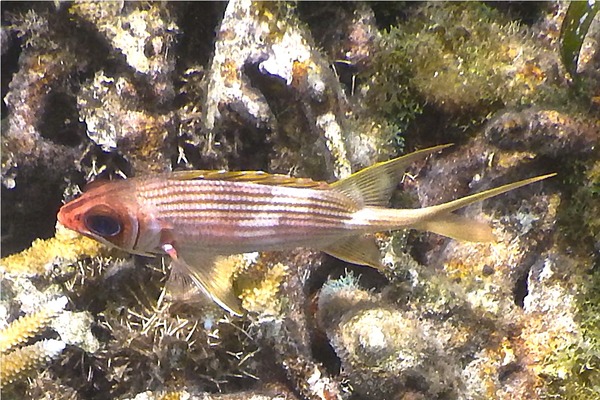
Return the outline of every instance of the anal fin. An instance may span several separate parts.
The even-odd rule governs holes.
[[[217,256],[194,252],[188,253],[177,252],[177,257],[172,257],[171,274],[167,283],[167,291],[172,298],[184,301],[195,296],[195,291],[190,286],[194,286],[224,309],[234,315],[241,316],[243,312],[240,301],[235,294],[233,290],[231,278],[236,265],[226,256]]]
[[[381,261],[381,252],[372,236],[359,235],[345,238],[321,250],[322,251],[344,261],[359,265],[369,266],[377,269],[381,269],[384,267]]]

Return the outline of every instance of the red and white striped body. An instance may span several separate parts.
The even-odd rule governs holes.
[[[153,252],[147,247],[160,242],[160,236],[168,235],[178,246],[192,246],[216,254],[233,254],[258,251],[281,250],[302,247],[322,248],[345,236],[355,234],[358,226],[352,225],[353,214],[358,208],[351,199],[342,193],[332,190],[265,185],[256,183],[213,180],[186,180],[145,179],[136,183],[136,197],[140,212],[140,238],[133,249],[140,252]]]

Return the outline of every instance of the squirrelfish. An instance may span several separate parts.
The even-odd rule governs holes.
[[[380,251],[370,233],[409,228],[425,230],[456,239],[472,241],[492,241],[493,237],[490,226],[453,213],[457,209],[555,175],[550,174],[523,180],[435,206],[413,209],[391,209],[386,206],[407,165],[450,145],[439,145],[371,166],[331,184],[281,175],[274,175],[261,172],[185,171],[94,184],[78,198],[64,205],[57,215],[61,224],[84,235],[134,254],[145,255],[169,255],[172,261],[169,282],[190,282],[226,310],[234,314],[242,314],[239,300],[232,291],[231,268],[222,262],[222,257],[242,253],[290,249],[298,247],[314,248],[351,263],[378,268],[382,267]]]

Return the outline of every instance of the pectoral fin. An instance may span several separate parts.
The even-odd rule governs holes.
[[[232,314],[239,316],[243,314],[240,301],[233,291],[231,279],[235,265],[225,256],[216,256],[193,252],[176,252],[172,250],[167,252],[172,257],[171,274],[167,283],[167,289],[175,298],[184,299],[194,293],[190,289],[190,284],[194,285],[203,293],[224,309]]]
[[[373,237],[360,235],[345,238],[322,250],[322,251],[344,261],[359,265],[364,265],[379,269],[383,268],[381,261],[381,253]]]

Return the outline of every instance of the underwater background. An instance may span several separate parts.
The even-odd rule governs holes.
[[[2,84],[0,321],[1,393],[3,398],[68,399],[600,399],[600,19],[598,2],[301,2],[233,2],[2,2]],[[77,196],[87,182],[186,169],[259,170],[332,182],[379,161],[445,142],[454,146],[410,167],[392,201],[393,208],[413,208],[432,205],[528,177],[554,172],[559,176],[465,208],[464,215],[493,224],[496,243],[466,243],[412,230],[377,234],[387,268],[383,272],[348,264],[311,249],[232,256],[235,288],[247,315],[232,318],[210,302],[176,303],[166,300],[164,286],[170,268],[165,260],[135,256],[106,247],[56,225],[56,214],[62,203]]]

